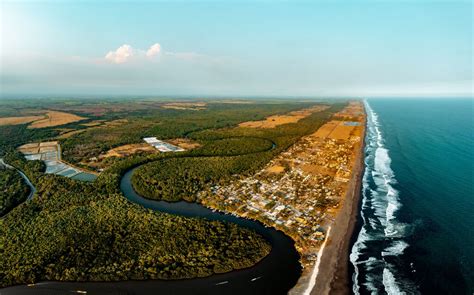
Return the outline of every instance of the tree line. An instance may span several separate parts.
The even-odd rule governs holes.
[[[13,169],[9,169],[1,165],[0,166],[0,217],[6,214],[15,207],[26,200],[30,192],[30,187],[26,184],[24,180],[17,171]]]

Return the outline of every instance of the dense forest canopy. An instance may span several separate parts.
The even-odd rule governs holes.
[[[30,188],[25,182],[24,180],[17,171],[13,169],[9,169],[1,165],[0,166],[0,217],[4,215],[21,203],[26,200],[30,192]]]
[[[35,282],[43,280],[78,280],[82,281],[144,279],[172,279],[204,276],[251,266],[270,252],[270,246],[267,241],[252,231],[230,223],[194,218],[188,218],[147,210],[126,200],[118,193],[116,188],[104,184],[109,178],[103,177],[93,184],[85,183],[54,175],[42,175],[35,179],[37,194],[33,200],[21,204],[0,220],[0,253],[1,257],[0,268],[1,286]],[[18,167],[28,163],[16,160]]]
[[[185,137],[198,141],[202,146],[194,150],[173,154],[139,154],[117,160],[92,183],[86,183],[55,175],[44,174],[44,164],[39,161],[27,161],[15,149],[18,145],[34,141],[55,139],[59,133],[58,128],[29,129],[26,125],[0,126],[0,155],[8,163],[25,172],[37,189],[34,198],[17,206],[0,220],[0,270],[1,286],[49,280],[88,280],[171,279],[205,276],[253,265],[269,253],[271,247],[266,240],[253,231],[230,223],[183,217],[147,210],[126,200],[120,192],[119,183],[122,175],[132,167],[144,164],[133,177],[135,188],[149,198],[194,201],[197,192],[218,181],[226,182],[232,175],[250,173],[263,165],[275,155],[287,148],[299,138],[314,130],[335,111],[344,105],[335,103],[329,110],[311,115],[297,123],[283,125],[268,130],[236,127],[242,121],[262,119],[269,115],[303,108],[315,103],[263,102],[248,104],[209,103],[204,111],[160,109],[161,102],[114,102],[106,103],[54,101],[41,107],[64,110],[87,117],[89,121],[127,119],[122,125],[99,128],[88,128],[81,123],[72,123],[61,127],[82,131],[70,137],[60,139],[65,160],[78,164],[85,159],[119,145],[140,142],[142,137],[155,136],[161,139]],[[0,112],[10,115],[18,110],[11,105]],[[35,103],[24,103],[31,108]]]

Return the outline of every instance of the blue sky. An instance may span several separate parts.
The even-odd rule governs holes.
[[[0,90],[2,95],[138,95],[305,96],[463,96],[472,94],[473,68],[472,58],[473,54],[472,42],[473,10],[471,1],[313,1],[309,2],[287,1],[227,1],[130,2],[105,1],[98,4],[91,1],[24,1],[9,2],[1,1],[1,47]]]

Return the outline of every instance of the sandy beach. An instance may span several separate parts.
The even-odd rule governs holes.
[[[354,170],[346,195],[343,205],[333,224],[326,246],[322,255],[319,267],[323,270],[318,273],[315,286],[310,294],[349,294],[349,274],[348,270],[350,242],[355,225],[358,213],[361,185],[364,166],[363,160],[364,144],[361,144],[356,159]],[[365,139],[365,127],[362,138]]]
[[[362,178],[364,167],[364,152],[365,126],[361,137],[363,140],[356,154],[356,161],[350,181],[341,207],[334,221],[331,226],[331,230],[326,239],[324,249],[320,249],[320,261],[316,266],[305,269],[297,285],[288,293],[293,295],[306,294],[320,295],[321,294],[350,294],[349,283],[350,280],[348,268],[349,264],[349,252],[350,242],[355,225],[358,213]]]

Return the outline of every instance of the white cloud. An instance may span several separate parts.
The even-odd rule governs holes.
[[[146,55],[147,57],[151,57],[155,56],[159,54],[161,50],[161,45],[158,43],[156,43],[153,45],[147,50]]]
[[[124,44],[114,51],[110,51],[106,54],[105,59],[113,63],[120,64],[120,63],[124,63],[131,59],[135,54],[135,51],[130,45]]]
[[[120,64],[132,61],[133,60],[145,60],[145,58],[153,58],[157,56],[161,51],[161,46],[159,43],[155,43],[146,50],[138,49],[134,48],[127,44],[122,45],[114,51],[109,51],[105,56],[106,61],[117,64]]]

